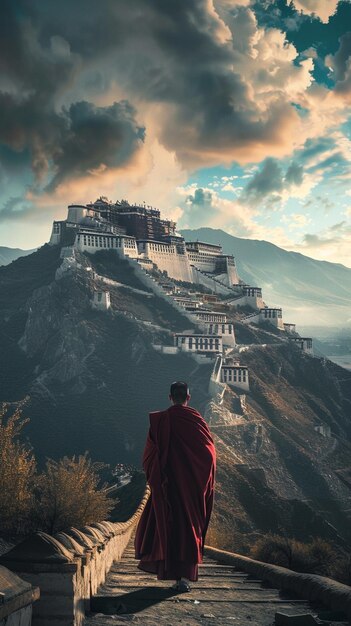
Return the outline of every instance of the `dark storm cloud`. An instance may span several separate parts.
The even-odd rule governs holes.
[[[61,141],[60,149],[56,153],[53,158],[57,173],[49,187],[54,189],[64,178],[79,176],[102,166],[115,168],[128,162],[133,154],[138,148],[139,142],[144,139],[144,129],[135,124],[135,111],[127,101],[116,103],[109,107],[96,107],[90,103],[83,101],[72,104],[66,114],[66,120],[67,126],[66,131]]]
[[[9,98],[6,113],[9,132],[0,134],[0,141],[19,151],[28,147],[33,155],[33,168],[37,176],[44,175],[52,163],[60,163],[62,172],[70,172],[58,155],[65,154],[65,120],[60,105],[69,90],[78,100],[94,98],[100,90],[105,91],[116,82],[132,103],[140,100],[163,105],[155,121],[159,138],[168,149],[174,150],[185,164],[229,160],[238,151],[263,146],[279,146],[285,139],[284,127],[296,119],[296,113],[280,90],[267,111],[259,110],[243,77],[233,71],[233,60],[236,54],[232,44],[225,41],[222,23],[207,0],[148,1],[104,0],[98,4],[95,0],[45,0],[19,0],[5,3],[0,40],[4,80],[0,85],[2,99]],[[86,170],[96,166],[86,163]]]
[[[53,175],[50,190],[65,179],[85,174],[102,165],[116,167],[127,163],[138,149],[144,137],[144,129],[136,124],[134,109],[126,102],[115,103],[109,107],[97,107],[87,102],[73,103],[68,110],[64,109],[58,113],[47,103],[40,105],[40,99],[33,96],[23,99],[7,94],[0,94],[0,141],[4,146],[0,154],[5,155],[5,164],[9,163],[9,155],[19,154],[19,160],[25,162],[25,155],[31,154],[31,165],[37,181],[42,182],[45,175]]]
[[[0,88],[0,163],[5,171],[14,166],[14,156],[17,155],[17,169],[22,163],[24,170],[28,165],[28,157],[37,182],[44,183],[46,177],[54,177],[49,187],[53,189],[62,180],[84,174],[102,165],[115,167],[128,163],[144,138],[144,129],[137,124],[135,111],[128,102],[115,103],[108,107],[97,107],[87,102],[77,102],[66,108],[56,104],[61,95],[73,85],[82,68],[84,60],[80,53],[72,51],[71,46],[55,27],[46,32],[44,27],[49,10],[49,3],[41,5],[42,13],[36,11],[35,3],[23,2],[5,2],[0,25],[0,67],[1,71]],[[64,7],[56,5],[55,19],[63,15],[60,11]],[[66,24],[71,23],[65,14]],[[77,23],[74,27],[79,31]]]

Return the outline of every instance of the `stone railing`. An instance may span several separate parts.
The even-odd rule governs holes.
[[[351,587],[329,578],[318,575],[306,573],[299,573],[283,567],[255,560],[245,556],[217,549],[209,546],[205,546],[205,554],[221,563],[229,565],[233,565],[237,568],[250,574],[262,580],[267,581],[274,587],[280,589],[293,592],[297,597],[322,604],[329,608],[345,613],[351,623]]]
[[[54,537],[40,531],[29,536],[0,558],[0,563],[29,583],[40,589],[40,600],[33,606],[33,626],[82,626],[86,612],[90,610],[90,599],[96,592],[100,584],[104,582],[113,562],[120,559],[129,541],[151,492],[147,486],[141,502],[134,514],[128,521],[121,523],[107,522],[98,522],[82,529],[71,528],[63,532],[57,533]]]
[[[0,626],[30,626],[32,619],[32,605],[39,597],[39,589],[34,587],[29,583],[23,580],[3,566],[0,566]]]

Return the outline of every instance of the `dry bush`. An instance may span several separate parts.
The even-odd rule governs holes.
[[[306,543],[277,535],[271,534],[261,537],[255,544],[251,550],[250,556],[255,559],[289,568],[299,572],[313,573],[325,576],[332,576],[337,562],[339,558],[339,552],[330,544],[321,538],[317,538],[310,542]]]
[[[12,405],[3,402],[0,407],[0,532],[10,534],[22,533],[27,529],[28,521],[33,505],[33,490],[36,468],[35,459],[31,450],[18,439],[24,426],[29,420],[22,418],[22,409],[25,401]]]
[[[90,523],[107,519],[115,503],[113,499],[109,498],[106,489],[106,485],[100,486],[100,472],[106,465],[91,461],[86,453],[77,457],[70,458],[66,457],[58,461],[48,460],[46,466],[46,471],[39,477],[38,504],[38,511],[41,527],[51,534],[72,526],[81,527]]]
[[[260,537],[250,550],[250,556],[255,559],[289,568],[292,568],[292,547],[291,542],[292,541],[278,535],[271,534]]]

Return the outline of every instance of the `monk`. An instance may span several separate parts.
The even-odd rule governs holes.
[[[151,491],[151,495],[142,514],[137,527],[135,541],[135,558],[140,559],[138,569],[156,574],[159,580],[176,580],[172,588],[180,592],[190,591],[189,581],[198,581],[198,564],[202,562],[205,538],[213,505],[216,458],[214,443],[207,424],[198,411],[188,406],[190,395],[186,382],[175,382],[171,385],[169,398],[172,404],[167,410],[150,413],[150,427],[143,456],[143,466]]]

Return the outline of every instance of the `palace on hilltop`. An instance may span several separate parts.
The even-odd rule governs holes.
[[[282,332],[282,341],[289,341],[303,352],[313,355],[312,339],[298,336],[295,324],[283,322],[282,308],[267,306],[263,300],[261,288],[247,284],[239,278],[233,256],[224,253],[220,245],[199,241],[186,241],[177,231],[175,221],[160,218],[160,211],[150,206],[133,204],[123,200],[112,203],[103,196],[95,201],[84,205],[73,204],[68,206],[67,220],[54,221],[50,241],[50,245],[60,245],[63,263],[57,274],[59,278],[71,264],[77,251],[93,254],[102,250],[112,250],[131,264],[143,283],[169,302],[187,319],[191,321],[196,330],[174,334],[173,345],[153,344],[154,348],[166,354],[186,353],[192,356],[200,363],[216,360],[211,382],[212,391],[224,385],[233,386],[245,391],[249,390],[249,370],[236,359],[228,360],[226,355],[237,352],[234,324],[230,314],[232,308],[243,307],[239,315],[241,324],[273,325],[278,333]],[[110,292],[103,288],[93,294],[92,308],[106,311],[111,308]]]
[[[233,255],[224,255],[221,246],[200,242],[185,242],[183,237],[176,231],[175,221],[161,219],[160,211],[149,206],[131,205],[125,200],[110,202],[102,196],[94,202],[84,205],[69,205],[67,220],[54,222],[50,242],[52,244],[64,243],[69,233],[74,233],[74,244],[77,249],[91,253],[104,249],[114,249],[122,256],[132,257],[141,261],[150,261],[157,266],[160,271],[165,271],[170,278],[192,283],[209,284],[215,277],[218,281],[218,292],[222,286],[230,287],[239,281]]]

